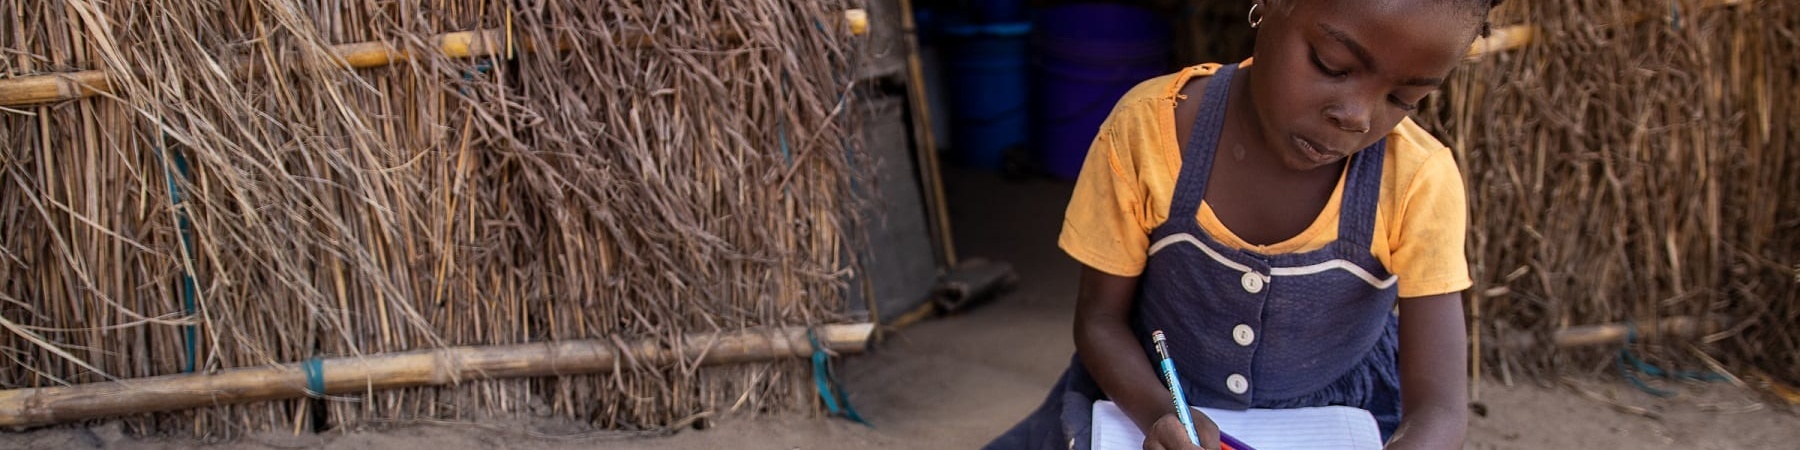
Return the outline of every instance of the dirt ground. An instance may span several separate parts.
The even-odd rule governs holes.
[[[842,372],[855,407],[875,425],[871,428],[845,421],[733,417],[722,417],[709,428],[650,438],[574,432],[576,425],[540,421],[489,423],[415,423],[380,431],[298,436],[271,433],[213,447],[259,449],[317,448],[338,449],[428,448],[446,450],[489,448],[544,449],[842,449],[976,449],[1037,406],[1072,354],[1071,325],[1076,266],[1053,245],[1070,183],[1043,180],[1005,181],[993,176],[952,171],[948,180],[959,254],[1011,262],[1021,277],[1021,285],[1012,292],[966,314],[922,322],[889,335],[869,353],[845,360]],[[1682,385],[1676,398],[1656,398],[1607,377],[1591,377],[1574,381],[1506,386],[1490,380],[1481,386],[1479,400],[1487,415],[1472,415],[1467,449],[1602,448],[1769,449],[1800,448],[1800,419],[1784,405],[1768,404],[1753,392],[1722,383]],[[82,448],[167,449],[195,447],[192,441],[146,440],[123,436],[116,424],[88,428],[43,430],[26,433],[0,433],[0,448]],[[1641,408],[1641,413],[1623,413],[1619,405]]]

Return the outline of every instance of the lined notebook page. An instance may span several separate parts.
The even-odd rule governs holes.
[[[1379,430],[1373,417],[1365,410],[1343,406],[1323,407],[1288,409],[1257,409],[1238,411],[1198,408],[1225,432],[1258,450],[1381,450]],[[1093,450],[1142,449],[1143,435],[1125,414],[1111,401],[1102,400],[1094,403],[1091,443]]]

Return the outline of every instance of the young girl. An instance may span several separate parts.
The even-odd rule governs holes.
[[[1110,398],[1143,430],[1146,449],[1193,449],[1157,371],[1149,339],[1154,329],[1166,332],[1186,397],[1193,406],[1235,409],[1349,405],[1372,411],[1390,448],[1461,449],[1466,427],[1466,339],[1460,292],[1471,285],[1463,252],[1466,214],[1463,187],[1450,151],[1406,117],[1456,67],[1473,39],[1487,30],[1486,14],[1499,0],[1256,0],[1248,18],[1257,35],[1253,59],[1234,65],[1202,65],[1143,83],[1120,100],[1094,141],[1065,217],[1060,246],[1083,264],[1075,328],[1077,355],[1042,406],[988,448],[1087,448],[1092,402]],[[1218,430],[1197,410],[1193,417],[1204,448],[1218,449]]]

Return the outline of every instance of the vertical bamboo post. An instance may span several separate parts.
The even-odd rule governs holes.
[[[915,152],[923,186],[926,190],[927,216],[931,224],[931,233],[939,248],[939,264],[946,269],[954,267],[957,262],[954,243],[931,124],[930,109],[924,81],[922,64],[919,58],[919,46],[910,0],[899,0],[903,38],[906,44],[908,67],[907,89],[909,96],[915,141],[917,145]]]

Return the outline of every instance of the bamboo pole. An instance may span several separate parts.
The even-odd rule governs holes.
[[[237,368],[208,374],[180,374],[91,384],[0,391],[0,426],[37,426],[76,420],[320,395],[347,394],[408,387],[454,384],[464,381],[613,372],[627,366],[662,366],[693,359],[702,365],[717,365],[812,355],[806,327],[790,327],[778,329],[750,330],[729,334],[689,334],[672,347],[650,339],[615,345],[612,340],[599,339],[478,347],[460,347],[330,359],[268,367]],[[874,324],[862,323],[816,327],[819,344],[833,352],[863,352]]]
[[[21,106],[91,96],[101,92],[110,92],[113,88],[103,72],[95,70],[61,74],[42,75],[0,79],[0,106]]]
[[[445,56],[453,58],[466,58],[506,54],[511,56],[507,50],[513,47],[513,40],[504,30],[496,29],[479,30],[445,33],[433,37],[434,46]],[[332,46],[332,53],[343,61],[343,66],[356,69],[380,67],[413,59],[413,55],[384,41],[373,41]]]
[[[903,39],[906,45],[908,73],[906,84],[910,101],[916,147],[915,152],[925,194],[927,217],[931,234],[938,246],[939,266],[947,270],[955,267],[958,262],[942,183],[936,146],[932,132],[928,96],[925,89],[922,65],[919,56],[919,45],[910,0],[899,0]]]
[[[113,91],[102,70],[89,70],[74,73],[39,75],[0,79],[0,106],[22,106],[81,98]],[[488,56],[505,52],[511,57],[509,49],[528,50],[512,40],[510,35],[500,28],[446,33],[434,36],[435,47],[447,57],[460,58]],[[357,69],[380,67],[409,60],[414,56],[388,42],[377,41],[336,45],[331,51],[344,67]],[[1487,37],[1477,39],[1467,51],[1466,59],[1473,60],[1497,53],[1519,49],[1538,38],[1539,28],[1529,25],[1516,25],[1496,29]],[[917,46],[913,23],[909,14],[910,2],[902,0],[902,22],[909,50],[909,68],[913,80],[922,75],[917,66]],[[1697,6],[1701,10],[1746,4],[1745,0],[1704,0]],[[853,10],[844,14],[853,27],[866,27],[866,17]],[[621,39],[643,45],[648,37]],[[928,165],[936,167],[935,154],[921,159],[929,158]],[[927,137],[924,146],[929,150],[935,149]],[[935,188],[934,197],[942,197],[941,188]],[[1628,22],[1648,20],[1653,17],[1638,17]],[[953,254],[947,258],[949,266],[956,262]],[[939,224],[938,228],[948,228],[946,219]],[[557,48],[566,48],[567,42],[559,42]],[[915,82],[909,82],[909,92]]]
[[[1492,30],[1488,36],[1479,38],[1472,43],[1466,55],[1465,60],[1477,60],[1494,53],[1515,50],[1523,47],[1535,39],[1539,31],[1537,27],[1529,25],[1515,25]]]
[[[1631,325],[1615,323],[1572,327],[1556,331],[1552,340],[1555,347],[1565,348],[1623,343],[1631,333]],[[1637,331],[1640,339],[1646,336],[1657,336],[1672,337],[1693,336],[1729,328],[1725,319],[1721,318],[1709,321],[1687,316],[1663,318],[1653,327],[1644,328]],[[1506,348],[1527,349],[1533,347],[1538,341],[1530,335],[1515,335],[1503,341]]]
[[[1487,37],[1476,39],[1467,52],[1466,59],[1475,60],[1496,53],[1515,50],[1528,45],[1540,36],[1540,30],[1534,25],[1515,25],[1495,29]],[[1699,0],[1698,5],[1691,5],[1688,9],[1707,10],[1722,7],[1747,4],[1745,0]],[[1656,16],[1639,16],[1625,22],[1628,25],[1656,18]]]
[[[114,91],[103,70],[88,70],[70,73],[26,76],[0,79],[0,106],[23,106],[82,98]],[[452,58],[466,58],[501,55],[511,60],[516,51],[532,51],[528,43],[515,41],[510,31],[498,28],[444,33],[432,37],[433,46],[444,56]],[[383,41],[371,41],[332,46],[330,52],[342,68],[358,69],[376,68],[411,60],[415,56],[389,42]],[[868,29],[867,11],[859,9],[843,11],[845,21],[850,25],[853,35],[860,35]],[[625,36],[618,40],[638,46],[649,46],[652,41],[650,35]],[[565,39],[557,38],[555,48],[565,51],[572,44]]]
[[[0,106],[22,106],[88,97],[102,93],[114,92],[104,70],[88,70],[72,73],[39,75],[0,79]],[[479,57],[507,53],[512,41],[503,29],[487,29],[446,33],[433,36],[430,41],[445,56],[455,58]],[[332,46],[330,52],[341,67],[359,69],[380,67],[410,60],[416,56],[388,42],[374,41]]]

